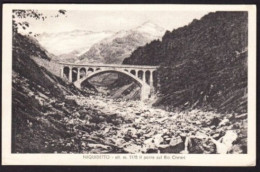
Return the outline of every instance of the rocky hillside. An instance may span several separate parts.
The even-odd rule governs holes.
[[[86,52],[92,45],[98,42],[107,37],[111,36],[114,32],[95,32],[83,30],[73,30],[75,31],[56,33],[43,33],[36,37],[36,38],[43,47],[51,53],[52,53],[57,57],[52,60],[66,61],[70,62],[74,62],[77,58],[79,56]]]
[[[75,102],[65,99],[65,95],[85,95],[87,94],[78,90],[71,85],[68,85],[59,78],[52,74],[44,68],[37,65],[31,58],[35,57],[46,60],[49,60],[45,50],[42,48],[32,39],[19,34],[15,34],[13,40],[13,62],[12,85],[12,117],[13,121],[12,126],[12,135],[13,139],[12,146],[12,152],[37,152],[41,150],[43,152],[49,148],[45,147],[46,142],[64,137],[68,134],[65,130],[66,126],[57,120],[64,116],[71,114],[71,106],[76,106]]]
[[[161,96],[155,105],[160,106],[162,105],[170,109],[204,108],[208,110],[213,109],[224,112],[233,112],[242,113],[247,112],[247,56],[248,19],[247,12],[217,12],[210,13],[199,20],[195,20],[188,25],[177,29],[171,32],[167,31],[161,41],[154,41],[147,45],[138,49],[132,53],[130,57],[124,60],[123,64],[154,65],[160,65],[158,72],[160,80],[160,85],[159,92]]]
[[[165,31],[166,30],[152,23],[148,22],[147,22],[136,28],[130,30],[120,31],[109,37],[95,44],[85,53],[79,57],[80,63],[85,63],[83,62],[92,63],[102,63],[117,64],[121,64],[123,60],[127,57],[138,47],[143,46],[147,43],[151,42],[152,40],[161,39],[161,38]]]

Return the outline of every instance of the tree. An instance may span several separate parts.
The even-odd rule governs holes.
[[[31,25],[26,21],[19,21],[19,19],[34,18],[36,20],[41,20],[43,21],[48,17],[41,12],[37,10],[13,10],[12,19],[13,34],[15,34],[17,33],[19,28],[23,28],[21,29],[25,30]],[[52,17],[59,17],[59,15],[66,15],[67,10],[58,10],[58,14],[57,14],[53,16],[49,16]],[[29,34],[32,34],[32,32],[29,32]]]

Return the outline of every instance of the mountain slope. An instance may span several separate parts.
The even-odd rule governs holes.
[[[83,55],[79,57],[80,63],[84,62],[93,63],[102,63],[119,64],[127,57],[138,47],[143,46],[147,43],[151,42],[153,40],[157,39],[161,39],[161,37],[165,31],[166,30],[152,23],[148,22],[147,22],[142,25],[136,28],[130,30],[122,31],[116,33],[110,37],[107,38],[95,44],[85,53]]]
[[[57,56],[54,60],[64,61],[68,61],[68,60],[72,62],[79,56],[83,53],[87,51],[92,45],[113,34],[112,32],[96,32],[81,30],[74,30],[74,31],[58,33],[44,33],[37,36],[37,39],[42,46],[50,52]]]
[[[13,139],[12,146],[12,152],[52,152],[56,149],[49,147],[49,142],[70,136],[70,134],[66,130],[66,125],[62,124],[58,121],[62,116],[70,115],[72,110],[71,106],[76,106],[75,102],[65,99],[65,95],[85,95],[84,93],[78,90],[73,85],[68,85],[59,78],[50,73],[44,68],[38,66],[31,58],[32,55],[42,59],[48,60],[49,58],[43,50],[33,39],[23,36],[19,34],[15,34],[13,40],[13,61],[12,84],[12,135]]]
[[[199,20],[195,20],[188,25],[170,32],[166,32],[161,41],[154,41],[147,45],[138,49],[132,53],[130,57],[124,60],[123,64],[154,65],[161,65],[158,73],[160,80],[160,92],[161,96],[155,105],[164,105],[171,109],[181,108],[197,108],[216,109],[220,111],[225,111],[243,113],[247,111],[247,36],[248,32],[247,17],[247,12],[218,12],[211,13],[203,17]]]

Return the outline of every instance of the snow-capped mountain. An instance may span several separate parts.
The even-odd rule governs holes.
[[[165,29],[160,27],[157,25],[153,23],[149,22],[146,22],[142,24],[142,25],[132,29],[120,31],[116,33],[111,36],[106,38],[95,44],[85,53],[83,55],[79,56],[79,62],[77,63],[111,63],[111,64],[115,63],[120,64],[127,57],[137,48],[146,44],[152,41],[152,40],[161,39],[165,31]]]
[[[94,44],[102,40],[107,37],[111,36],[114,33],[109,31],[101,32],[95,32],[83,30],[73,30],[75,31],[56,33],[43,33],[36,37],[36,38],[41,45],[49,52],[55,55],[56,57],[55,61],[56,60],[65,60],[72,59],[72,60],[89,50],[90,47]]]
[[[148,22],[143,23],[143,24],[135,29],[137,31],[143,33],[148,33],[152,36],[156,37],[161,38],[164,33],[166,30],[163,28],[153,23],[148,21]]]

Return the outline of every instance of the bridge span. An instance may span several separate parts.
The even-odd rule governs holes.
[[[140,94],[141,100],[143,100],[148,99],[154,91],[155,70],[159,67],[157,66],[133,65],[129,65],[109,64],[84,64],[64,63],[60,63],[61,69],[60,67],[61,74],[60,72],[61,77],[69,82],[72,82],[77,88],[81,89],[81,85],[84,81],[101,74],[106,73],[120,73],[128,76],[138,83],[138,84],[141,88],[141,96]]]

